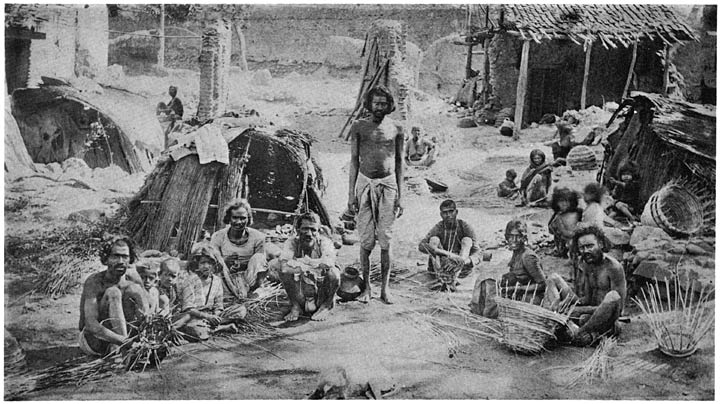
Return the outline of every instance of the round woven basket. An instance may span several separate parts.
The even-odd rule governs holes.
[[[595,152],[589,147],[584,145],[580,145],[572,148],[568,154],[566,160],[572,170],[578,171],[585,170],[593,170],[597,168],[597,158]]]
[[[675,183],[669,183],[653,194],[649,199],[647,205],[652,218],[656,224],[670,235],[683,237],[692,235],[700,231],[704,223],[703,218],[703,207],[701,201],[692,193],[682,186]]]
[[[545,344],[555,337],[556,328],[566,324],[568,316],[548,310],[540,306],[496,296],[494,299],[497,304],[499,311],[498,319],[501,325],[502,336],[499,342],[516,352],[533,355],[540,353],[544,348]]]

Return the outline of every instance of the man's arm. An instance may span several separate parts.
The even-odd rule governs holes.
[[[609,269],[609,274],[610,280],[611,290],[616,291],[620,295],[621,299],[621,307],[624,307],[624,303],[626,298],[627,286],[624,271],[621,265],[614,265],[614,262]]]
[[[403,173],[403,166],[402,155],[404,140],[404,134],[401,126],[397,126],[397,134],[395,138],[395,174],[397,186],[397,198],[395,202],[395,215],[399,218],[403,214],[402,199]]]
[[[418,249],[421,253],[428,254],[436,255],[439,249],[435,247],[430,244],[430,239],[433,237],[439,237],[440,232],[439,231],[439,224],[436,224],[426,235],[418,244]]]
[[[99,307],[97,299],[97,295],[100,290],[100,286],[92,279],[90,279],[84,283],[83,293],[85,296],[83,308],[85,319],[85,329],[100,339],[119,345],[125,342],[125,337],[116,333],[100,324],[98,316],[99,311]]]
[[[348,206],[348,209],[352,212],[356,212],[358,208],[358,202],[357,197],[355,194],[355,189],[359,168],[359,149],[360,135],[356,129],[355,124],[351,128],[351,135],[350,139],[351,145],[351,156],[349,174]]]

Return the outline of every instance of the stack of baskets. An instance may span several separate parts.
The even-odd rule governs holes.
[[[542,307],[521,301],[496,296],[495,298],[499,311],[498,319],[500,323],[501,338],[498,340],[504,345],[516,352],[532,355],[538,354],[543,350],[546,343],[555,338],[555,332],[558,327],[566,325],[571,310],[561,313],[553,312]]]
[[[686,237],[699,232],[704,225],[704,212],[702,200],[677,182],[670,182],[650,196],[643,213],[643,221],[647,221],[651,220],[671,236],[680,237]]]
[[[597,158],[594,151],[590,147],[583,145],[579,145],[572,148],[568,154],[566,160],[571,169],[575,171],[589,170],[593,170],[597,168]]]

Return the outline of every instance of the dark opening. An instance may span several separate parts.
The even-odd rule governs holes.
[[[5,67],[7,87],[8,94],[11,94],[15,89],[26,87],[29,78],[30,52],[31,39],[5,38]]]

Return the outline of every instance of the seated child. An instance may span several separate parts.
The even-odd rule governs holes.
[[[518,174],[512,169],[506,170],[506,179],[499,184],[497,193],[499,197],[508,198],[512,198],[516,196],[519,190],[514,182]]]
[[[180,262],[175,258],[168,258],[161,262],[160,267],[158,291],[159,289],[159,311],[162,313],[171,313],[173,310],[173,306],[177,305],[178,288],[180,281],[181,273]]]
[[[615,199],[611,209],[621,213],[632,222],[638,221],[636,214],[640,209],[639,193],[640,189],[640,185],[637,178],[635,165],[631,162],[619,166],[618,173],[620,180],[610,177],[609,181],[614,187],[611,196]]]
[[[159,269],[154,263],[147,261],[140,261],[136,263],[136,269],[142,281],[143,288],[147,293],[149,313],[156,313],[159,309],[159,292],[157,287],[158,283]]]

